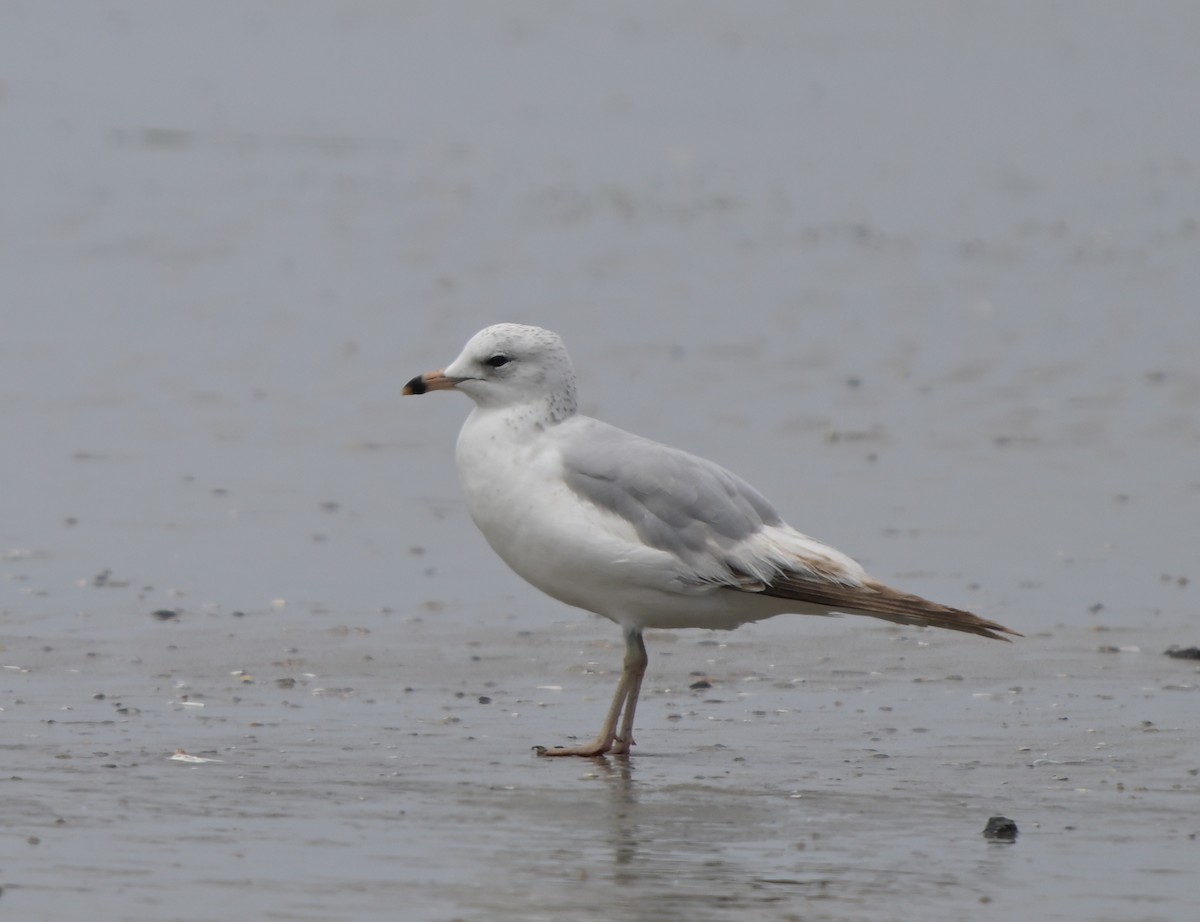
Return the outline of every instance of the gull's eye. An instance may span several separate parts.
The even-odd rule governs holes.
[[[511,361],[509,357],[503,354],[497,354],[492,356],[485,361],[485,364],[493,368],[497,368],[507,364]]]

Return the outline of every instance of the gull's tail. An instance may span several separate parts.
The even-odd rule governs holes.
[[[751,590],[766,596],[825,606],[834,611],[872,616],[895,623],[934,627],[975,634],[994,639],[1008,641],[1004,634],[1021,637],[1020,633],[966,611],[946,606],[909,593],[904,593],[872,580],[855,585],[810,578],[794,572],[787,572],[778,575],[768,583],[759,583]]]

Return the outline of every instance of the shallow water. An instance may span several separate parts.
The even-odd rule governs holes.
[[[551,919],[572,918],[957,919],[1017,911],[1057,920],[1191,920],[1199,855],[1197,663],[1161,656],[1168,644],[1197,645],[1200,280],[1200,123],[1182,117],[1198,90],[1192,5],[1021,4],[948,12],[941,4],[843,5],[478,5],[467,15],[433,4],[222,4],[103,4],[9,4],[0,9],[0,175],[7,177],[0,219],[0,398],[6,438],[0,457],[0,792],[0,908],[20,919]],[[593,733],[614,686],[622,642],[615,627],[535,594],[495,561],[461,507],[451,457],[464,399],[399,400],[404,380],[448,361],[475,329],[500,319],[539,323],[563,333],[579,368],[584,411],[727,463],[766,493],[796,526],[852,552],[883,580],[982,613],[1028,635],[1011,646],[843,620],[780,618],[728,634],[654,633],[634,757],[600,762],[536,760],[529,747]],[[982,838],[988,816],[1011,816],[1021,831],[1012,845]],[[176,748],[218,762],[173,762]]]

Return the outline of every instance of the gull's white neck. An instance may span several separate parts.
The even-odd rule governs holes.
[[[576,402],[573,391],[562,395],[551,395],[516,404],[476,404],[463,427],[490,426],[501,427],[508,431],[508,439],[519,438],[524,435],[542,432],[560,423],[576,414]]]

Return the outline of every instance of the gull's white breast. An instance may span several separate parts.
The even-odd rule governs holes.
[[[564,482],[562,454],[558,446],[587,420],[577,416],[543,427],[524,416],[522,408],[474,409],[464,425],[457,441],[456,460],[469,512],[491,547],[522,578],[556,599],[623,623],[644,627],[699,627],[726,628],[778,613],[782,606],[776,601],[698,584],[676,556],[643,544],[630,523],[582,498]]]

